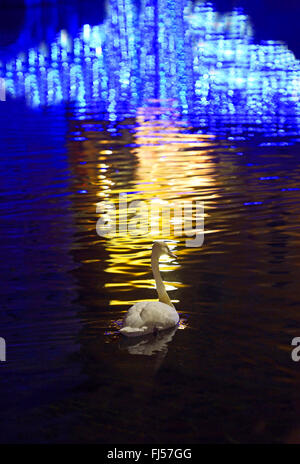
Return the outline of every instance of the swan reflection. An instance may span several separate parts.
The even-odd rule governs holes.
[[[164,358],[168,351],[168,345],[172,340],[178,328],[178,326],[175,327],[158,333],[156,335],[152,334],[146,335],[142,337],[128,338],[122,338],[119,345],[121,350],[127,350],[130,354],[134,355],[138,355],[151,356],[157,353],[162,353],[161,361]]]

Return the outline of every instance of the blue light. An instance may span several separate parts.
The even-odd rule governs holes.
[[[258,201],[254,202],[245,202],[244,205],[247,206],[253,206],[260,205],[264,202]]]
[[[6,79],[7,93],[13,96],[25,95],[27,103],[32,106],[56,105],[70,100],[82,108],[96,105],[108,114],[108,119],[114,121],[129,113],[134,114],[139,107],[149,106],[149,100],[169,100],[183,118],[201,128],[212,128],[222,133],[225,125],[242,128],[244,124],[254,132],[258,130],[272,134],[299,133],[300,115],[300,66],[292,52],[282,43],[270,40],[255,44],[250,21],[240,8],[221,16],[209,2],[193,4],[187,0],[142,0],[139,12],[132,0],[110,0],[107,16],[103,24],[95,26],[85,24],[73,39],[62,29],[49,47],[44,44],[23,54],[8,62],[1,68],[0,75]],[[241,138],[240,130],[232,129],[233,139]]]

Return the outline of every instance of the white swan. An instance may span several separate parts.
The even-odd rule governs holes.
[[[170,328],[176,326],[179,320],[179,316],[167,293],[159,271],[159,256],[166,254],[173,258],[177,258],[163,241],[158,241],[153,244],[152,250],[151,263],[154,278],[156,283],[156,287],[159,299],[158,302],[147,301],[143,302],[138,302],[129,309],[124,319],[122,328],[119,332],[128,337],[139,336]]]

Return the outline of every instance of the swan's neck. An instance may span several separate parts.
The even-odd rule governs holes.
[[[152,252],[151,261],[152,269],[154,278],[156,283],[156,287],[159,299],[159,301],[168,305],[172,307],[174,307],[167,293],[162,279],[160,274],[159,267],[159,254],[154,251]]]

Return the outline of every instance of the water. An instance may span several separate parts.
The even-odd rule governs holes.
[[[294,119],[271,117],[255,123],[222,113],[217,125],[214,118],[197,124],[197,114],[184,115],[176,99],[146,98],[134,109],[110,112],[95,101],[73,102],[67,99],[32,108],[22,94],[0,103],[0,169],[1,321],[0,335],[7,341],[7,363],[1,363],[0,404],[2,416],[0,442],[85,443],[262,443],[300,442],[299,365],[291,359],[291,340],[299,334],[299,221],[300,177],[298,126]],[[126,194],[129,201],[142,200],[148,205],[154,197],[179,207],[183,201],[204,202],[204,243],[202,247],[186,247],[186,236],[175,236],[173,232],[133,236],[128,233],[102,237],[97,234],[97,205],[104,200],[117,207],[120,194]],[[178,257],[176,262],[162,261],[161,270],[171,298],[180,314],[181,322],[177,329],[141,340],[126,340],[118,334],[119,324],[128,307],[136,301],[156,299],[150,263],[152,241],[163,238],[167,240]]]
[[[1,441],[38,442],[163,442],[178,443],[201,442],[284,442],[293,439],[299,426],[299,366],[291,360],[291,339],[299,334],[299,247],[299,165],[297,144],[289,145],[280,138],[234,142],[212,136],[202,136],[176,118],[161,119],[161,107],[141,108],[138,117],[114,124],[115,133],[100,116],[85,112],[81,120],[75,120],[71,109],[33,111],[20,102],[8,101],[1,106],[1,122],[7,129],[1,135],[2,166],[1,175],[1,237],[2,251],[1,274],[1,334],[7,341],[7,363],[2,363],[1,396],[2,425]],[[116,325],[132,302],[156,297],[150,267],[151,242],[159,235],[142,237],[114,236],[110,240],[96,234],[96,204],[103,198],[117,200],[120,192],[129,192],[131,198],[149,201],[154,197],[178,203],[186,198],[205,201],[205,239],[202,248],[185,247],[185,237],[168,236],[179,259],[174,263],[162,263],[163,275],[182,320],[178,330],[157,338],[151,336],[138,346],[132,346],[119,337]]]

